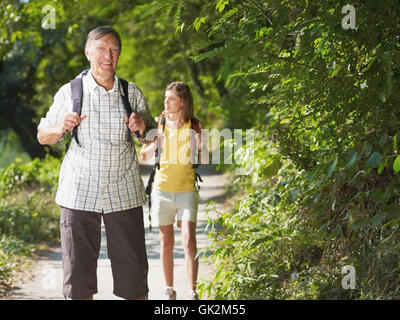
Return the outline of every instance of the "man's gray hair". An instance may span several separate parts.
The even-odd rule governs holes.
[[[91,31],[89,33],[87,37],[85,48],[89,48],[91,40],[97,40],[110,33],[114,35],[118,42],[120,53],[121,51],[121,39],[119,34],[115,29],[110,26],[106,25],[108,26],[101,26],[97,27]]]

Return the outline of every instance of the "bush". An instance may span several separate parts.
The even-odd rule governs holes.
[[[354,193],[351,186],[342,178],[350,172],[359,172],[345,162],[342,166],[339,161],[316,174],[314,170],[308,173],[297,168],[290,160],[278,159],[274,146],[255,139],[255,165],[249,175],[235,180],[236,187],[246,194],[237,204],[234,212],[220,212],[218,221],[210,221],[214,240],[209,261],[217,267],[214,279],[200,285],[200,290],[217,299],[396,299],[400,296],[399,271],[400,251],[399,220],[397,216],[397,202],[393,202],[393,193],[386,192],[387,201],[381,195],[379,203],[367,195],[371,192],[370,185],[376,178],[375,170],[370,170],[357,182],[358,193]],[[342,268],[347,265],[354,266],[356,273],[356,288],[351,290],[342,288]],[[354,166],[363,166],[364,162],[353,162]],[[352,213],[363,217],[352,220]],[[280,163],[274,165],[274,159]],[[352,207],[359,208],[352,212]],[[333,189],[334,193],[326,192]]]
[[[9,278],[25,261],[20,257],[29,257],[34,253],[35,249],[59,239],[59,209],[54,200],[58,182],[58,173],[60,165],[59,159],[48,156],[44,159],[35,159],[27,163],[16,161],[0,172],[0,232],[1,236],[0,241],[0,285],[8,282]]]

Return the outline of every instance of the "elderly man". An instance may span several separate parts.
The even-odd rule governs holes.
[[[112,272],[114,281],[114,294],[125,299],[146,299],[148,292],[147,278],[148,266],[144,236],[143,213],[142,206],[146,200],[145,190],[140,175],[138,163],[131,134],[139,130],[141,142],[146,141],[146,133],[157,126],[152,118],[143,95],[135,84],[128,83],[128,98],[133,112],[128,119],[124,108],[121,81],[115,73],[121,49],[120,35],[112,27],[102,26],[94,29],[88,35],[85,50],[85,54],[90,64],[90,70],[82,79],[83,93],[81,114],[72,111],[71,84],[65,84],[55,95],[54,102],[38,127],[38,141],[42,144],[54,144],[65,137],[65,133],[77,127],[77,140],[73,139],[61,167],[56,202],[61,208],[60,229],[64,277],[63,286],[63,296],[72,299],[92,299],[97,290],[97,279],[96,274],[101,238],[101,219],[103,219],[106,230],[108,255],[111,261]]]

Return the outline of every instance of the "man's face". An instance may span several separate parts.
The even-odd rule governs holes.
[[[117,66],[120,52],[120,48],[117,40],[113,34],[107,34],[99,39],[90,41],[89,46],[85,50],[86,56],[90,62],[91,68],[92,73],[94,77],[99,77],[106,78],[113,77]]]

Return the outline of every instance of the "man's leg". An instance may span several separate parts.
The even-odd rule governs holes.
[[[63,295],[68,299],[80,299],[91,300],[97,291],[97,260],[99,255],[101,239],[101,216],[99,213],[74,210],[61,207],[60,214],[60,221],[61,243],[63,266],[64,279],[63,284]]]
[[[114,284],[114,294],[127,300],[140,299],[146,299],[148,292],[147,276],[148,274],[148,264],[145,243],[144,231],[143,212],[142,207],[138,207],[129,210],[104,214],[103,217],[106,230],[108,256],[111,262]]]

